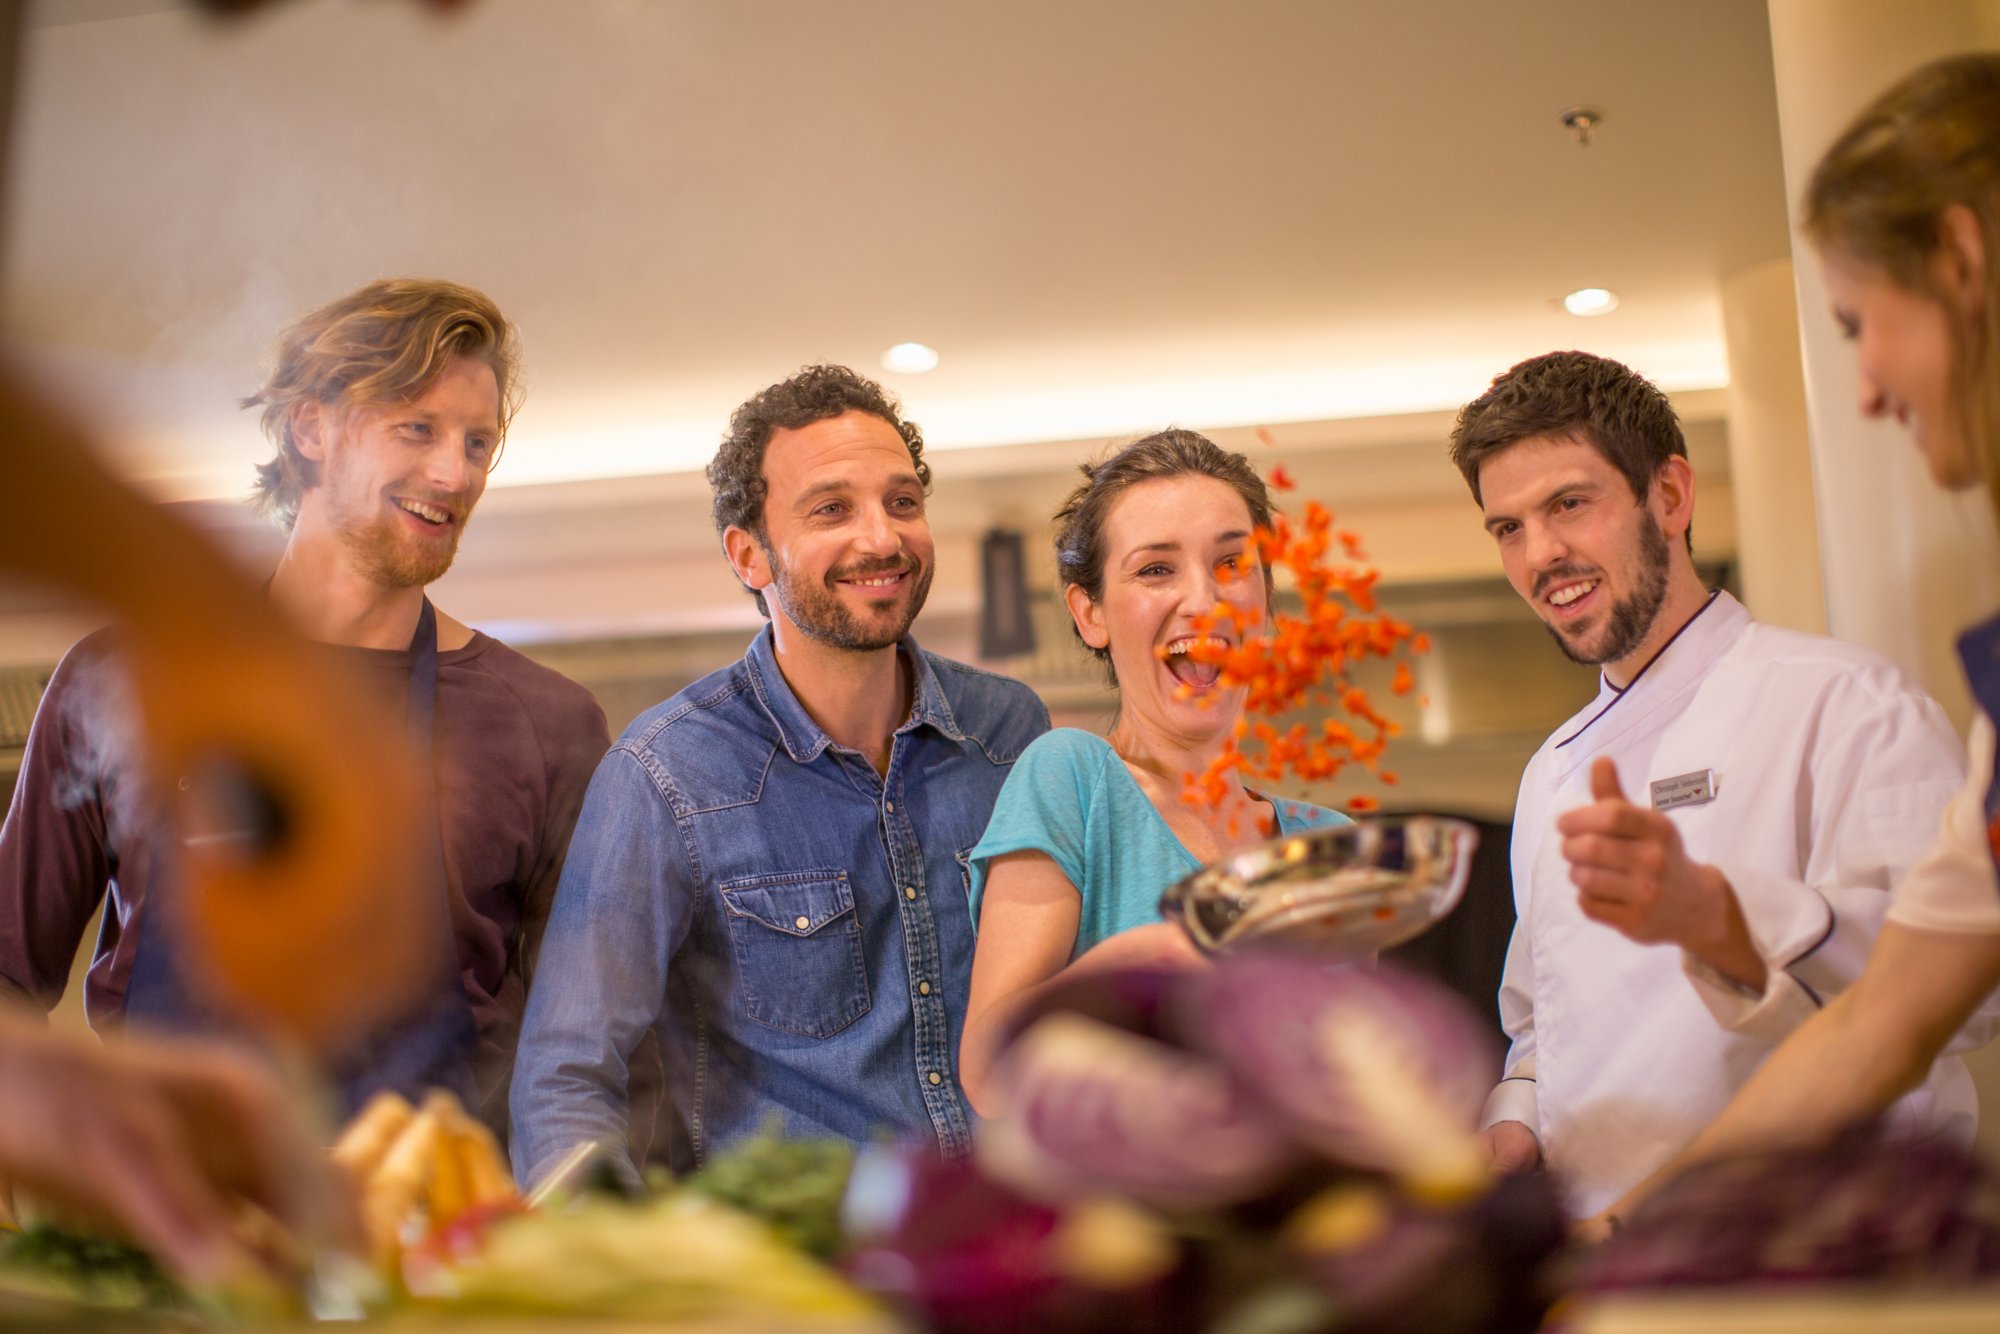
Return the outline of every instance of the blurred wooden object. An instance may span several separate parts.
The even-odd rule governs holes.
[[[1721,1291],[1623,1296],[1615,1299],[1582,1301],[1558,1309],[1560,1327],[1578,1334],[1676,1334],[1697,1329],[1704,1334],[1927,1334],[1985,1334],[2000,1328],[2000,1297],[1990,1292],[1948,1292],[1803,1284],[1795,1290],[1762,1293]]]
[[[0,571],[84,595],[115,614],[127,630],[128,661],[146,732],[145,752],[152,779],[171,800],[176,831],[185,842],[183,932],[215,1005],[255,1027],[288,1035],[321,1052],[405,1005],[443,947],[423,867],[423,810],[399,721],[384,716],[330,658],[291,632],[254,586],[196,531],[137,495],[105,470],[85,436],[0,363]],[[23,0],[0,0],[0,216],[4,216],[6,135],[14,101],[25,8]],[[254,6],[212,3],[217,12]]]
[[[0,366],[0,570],[85,595],[118,615],[146,735],[146,762],[184,844],[181,928],[216,1005],[259,1028],[277,1030],[320,1052],[405,1004],[441,948],[430,886],[421,880],[421,800],[399,720],[387,718],[326,652],[293,635],[252,584],[200,535],[110,477],[82,435]]]

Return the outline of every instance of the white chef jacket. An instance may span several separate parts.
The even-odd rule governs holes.
[[[1578,1217],[1598,1213],[1679,1151],[1714,1118],[1776,1043],[1861,972],[1897,880],[1922,856],[1964,774],[1963,755],[1942,710],[1885,658],[1857,647],[1756,623],[1728,593],[1717,593],[1623,692],[1604,683],[1595,701],[1548,738],[1524,772],[1513,825],[1512,864],[1517,919],[1498,1000],[1512,1048],[1482,1123],[1518,1119],[1534,1130]],[[1711,772],[1713,799],[1669,808],[1691,859],[1716,865],[1730,882],[1769,976],[1764,994],[1754,996],[1673,947],[1641,945],[1583,916],[1554,823],[1561,813],[1590,802],[1590,767],[1600,755],[1614,758],[1626,797],[1647,803],[1652,782]],[[1948,1055],[1897,1111],[1921,1129],[1972,1137],[1977,1103],[1964,1065]]]

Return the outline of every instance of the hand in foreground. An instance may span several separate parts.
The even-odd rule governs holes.
[[[49,1033],[33,1021],[0,1013],[0,1177],[70,1219],[128,1234],[179,1278],[198,1285],[218,1284],[261,1273],[281,1273],[297,1256],[278,1256],[247,1236],[244,1224],[259,1211],[296,1236],[351,1241],[353,1213],[324,1154],[311,1143],[278,1085],[264,1069],[238,1054],[207,1046],[121,1042],[103,1045]]]
[[[1592,803],[1561,814],[1556,825],[1582,912],[1592,920],[1614,928],[1638,944],[1674,943],[1738,981],[1761,991],[1766,971],[1751,942],[1732,889],[1717,867],[1693,861],[1685,851],[1678,829],[1668,816],[1625,799],[1613,760],[1600,756],[1591,769]]]
[[[1541,1165],[1542,1155],[1538,1139],[1528,1126],[1518,1121],[1508,1120],[1499,1122],[1479,1132],[1478,1138],[1490,1170],[1497,1174],[1515,1174],[1534,1170]]]

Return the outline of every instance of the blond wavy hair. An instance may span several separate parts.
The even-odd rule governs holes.
[[[289,532],[296,520],[301,494],[318,481],[317,464],[300,453],[293,435],[299,408],[311,401],[338,408],[406,402],[423,395],[456,358],[469,358],[491,367],[499,389],[501,444],[520,401],[518,334],[490,298],[473,288],[441,280],[402,278],[374,282],[307,315],[279,335],[272,372],[258,392],[242,400],[242,407],[262,407],[261,426],[277,450],[274,458],[258,466],[253,501]]]

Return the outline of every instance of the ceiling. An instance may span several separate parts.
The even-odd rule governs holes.
[[[1672,389],[1710,389],[1725,380],[1718,280],[1788,250],[1766,9],[1758,0],[1417,0],[1396,4],[1295,0],[1021,0],[984,4],[907,0],[477,0],[443,17],[411,3],[290,0],[228,24],[160,0],[40,0],[31,7],[15,118],[0,321],[35,364],[104,428],[123,467],[165,496],[241,495],[265,446],[232,400],[254,389],[270,336],[290,318],[379,274],[444,274],[488,289],[524,331],[530,392],[496,486],[675,473],[701,466],[735,402],[807,361],[832,358],[873,370],[884,347],[907,338],[935,344],[944,361],[928,376],[887,376],[939,450],[1105,437],[1175,422],[1199,428],[1377,418],[1453,406],[1522,355],[1579,344],[1624,358]],[[1554,307],[1560,293],[1589,284],[1622,294],[1615,314],[1582,322]],[[1575,102],[1604,108],[1593,144],[1580,148],[1557,118]]]

